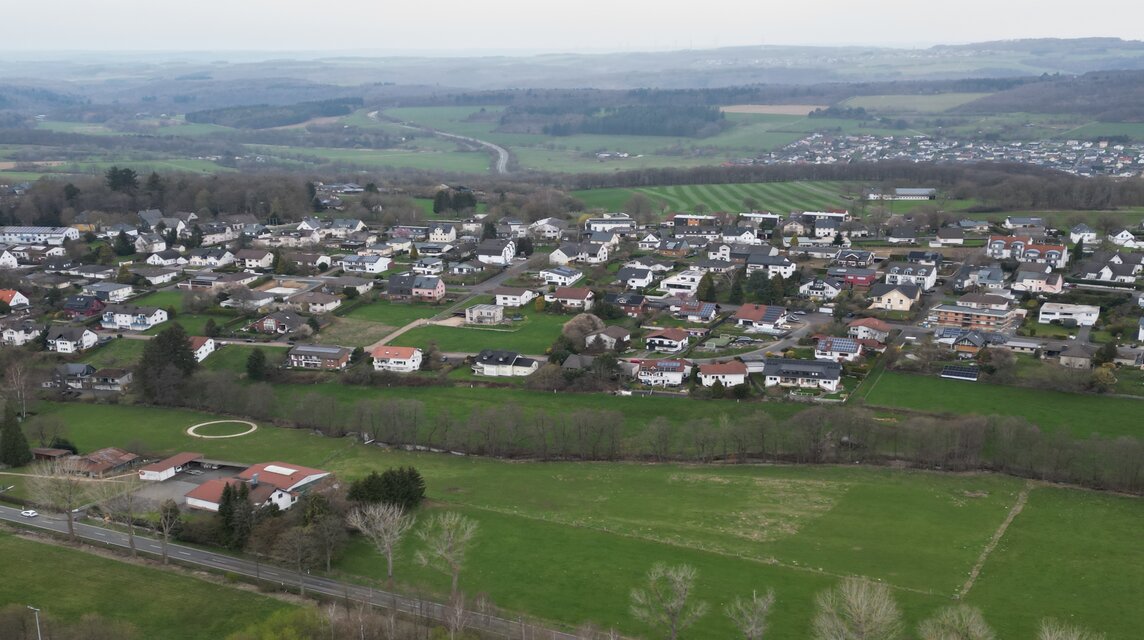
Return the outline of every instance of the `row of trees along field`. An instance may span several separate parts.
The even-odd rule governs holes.
[[[669,418],[670,403],[684,400],[665,401],[665,414],[640,425],[636,432],[626,432],[622,412],[588,408],[571,411],[530,410],[510,402],[486,409],[476,408],[462,415],[412,399],[363,399],[350,404],[316,390],[288,402],[278,402],[271,382],[244,384],[235,373],[226,371],[195,371],[192,376],[179,376],[177,367],[165,366],[157,378],[162,388],[150,401],[272,421],[280,425],[315,429],[335,438],[355,432],[392,445],[417,445],[498,457],[591,460],[650,459],[664,461],[750,461],[769,460],[811,464],[832,463],[888,464],[905,462],[919,467],[952,470],[982,470],[1124,492],[1144,493],[1144,441],[1133,437],[1075,439],[1060,431],[1046,432],[1022,417],[977,416],[943,417],[910,416],[894,423],[876,420],[870,411],[853,407],[809,407],[782,421],[763,410],[732,418],[711,404],[711,416],[682,423]],[[400,376],[375,375],[364,362],[341,379],[361,384],[390,386],[404,383]],[[278,383],[311,379],[276,372]],[[419,384],[434,384],[432,379],[416,378]]]

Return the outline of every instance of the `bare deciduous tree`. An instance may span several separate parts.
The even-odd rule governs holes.
[[[133,556],[137,556],[137,550],[135,542],[135,519],[142,509],[143,501],[138,494],[142,484],[137,475],[131,474],[123,477],[104,481],[92,485],[93,493],[93,500],[98,503],[105,514],[110,520],[126,525],[127,529],[129,547]]]
[[[757,592],[753,592],[750,600],[739,597],[724,607],[725,614],[730,618],[745,640],[760,640],[764,637],[767,627],[767,618],[775,599],[773,590],[769,590],[761,597]]]
[[[689,603],[691,594],[697,574],[696,569],[686,564],[670,567],[662,563],[656,563],[647,574],[647,584],[645,588],[631,590],[631,612],[637,618],[655,628],[663,630],[668,640],[676,640],[681,632],[689,627],[707,612],[708,606],[706,602]]]
[[[965,605],[942,608],[934,617],[924,621],[919,625],[918,633],[920,640],[994,640],[995,634],[988,625],[979,609]]]
[[[466,553],[478,527],[477,522],[457,512],[446,512],[431,517],[426,526],[416,534],[425,543],[426,549],[417,551],[416,558],[418,563],[451,576],[451,598],[456,598],[459,592],[459,576],[462,569]]]
[[[349,526],[358,530],[371,540],[378,552],[386,557],[387,567],[387,579],[391,586],[393,581],[393,566],[397,545],[413,525],[415,521],[414,517],[406,513],[400,506],[382,503],[372,503],[351,511],[347,517],[347,522]]]
[[[69,540],[75,542],[74,511],[85,504],[91,494],[91,483],[82,476],[87,471],[82,461],[75,458],[63,457],[45,462],[37,466],[27,485],[30,494],[35,502],[46,507],[63,512],[67,520]]]
[[[25,359],[16,359],[6,368],[4,378],[5,382],[4,389],[15,405],[19,407],[19,415],[22,420],[27,418],[28,406],[30,399],[34,398],[35,389],[37,385],[34,379],[34,372],[28,365]]]
[[[177,531],[181,525],[181,513],[177,503],[172,499],[166,499],[159,506],[159,513],[157,521],[157,528],[161,538],[162,560],[163,564],[168,564],[168,547],[170,539]]]
[[[1078,627],[1074,627],[1057,621],[1052,619],[1044,619],[1041,623],[1037,638],[1040,640],[1104,640],[1105,636],[1102,634],[1094,633]]]
[[[813,637],[817,640],[894,640],[900,637],[903,629],[900,612],[887,586],[861,578],[846,578],[836,588],[818,594],[817,603],[818,611],[813,621]]]
[[[444,611],[444,620],[446,628],[448,631],[450,640],[454,640],[461,635],[468,624],[470,616],[465,607],[464,595],[460,593],[456,593],[450,600]]]
[[[272,552],[276,560],[293,567],[298,574],[300,594],[305,597],[305,575],[321,555],[316,547],[306,527],[294,527],[281,534],[278,538]]]

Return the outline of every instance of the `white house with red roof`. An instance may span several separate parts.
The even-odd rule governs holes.
[[[691,363],[682,359],[663,359],[661,360],[645,360],[640,362],[636,375],[638,381],[649,386],[681,386],[691,371]]]
[[[873,340],[880,343],[885,343],[891,330],[891,326],[885,322],[876,318],[861,318],[853,321],[848,324],[848,335],[858,340]]]
[[[281,510],[287,510],[296,503],[300,496],[306,492],[322,479],[331,476],[330,472],[282,462],[267,462],[254,465],[246,469],[236,477],[224,479],[212,479],[195,488],[185,496],[186,504],[193,508],[218,512],[223,491],[227,485],[236,486],[244,482],[249,488],[251,500],[256,507],[275,505]]]
[[[381,345],[373,348],[370,353],[373,359],[373,366],[376,371],[388,371],[402,373],[418,371],[421,367],[423,356],[422,351],[418,348]]]
[[[716,363],[700,364],[698,376],[700,383],[706,387],[712,386],[719,381],[725,387],[730,387],[746,383],[748,372],[747,365],[738,359],[723,363]]]
[[[217,346],[215,341],[212,337],[195,336],[190,337],[190,345],[195,358],[197,362],[202,362],[215,351]]]
[[[10,308],[14,308],[28,305],[30,301],[25,295],[16,290],[10,289],[0,290],[0,302],[7,304]]]

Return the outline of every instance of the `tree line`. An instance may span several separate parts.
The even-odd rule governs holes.
[[[230,107],[190,112],[185,115],[186,122],[212,124],[243,129],[263,129],[297,124],[319,117],[331,117],[348,115],[362,106],[362,99],[357,97],[297,103],[290,105],[270,105],[266,104]]]

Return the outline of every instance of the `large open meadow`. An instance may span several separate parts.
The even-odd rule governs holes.
[[[132,565],[67,548],[36,542],[0,532],[0,555],[3,559],[3,578],[0,582],[0,603],[32,604],[40,608],[44,615],[74,625],[85,613],[98,613],[107,618],[131,623],[140,631],[139,638],[160,638],[172,640],[216,640],[266,618],[276,611],[291,608],[289,604],[264,596],[153,568]],[[44,637],[56,637],[49,626]]]
[[[479,521],[481,528],[460,580],[467,593],[485,593],[502,608],[574,625],[587,621],[647,636],[648,630],[629,617],[627,594],[653,562],[690,563],[700,570],[696,595],[715,606],[698,624],[692,638],[725,638],[732,634],[718,607],[736,595],[774,587],[778,598],[773,621],[775,637],[806,638],[815,594],[846,575],[864,575],[891,585],[909,620],[917,622],[965,591],[967,575],[980,563],[980,579],[968,587],[964,600],[980,608],[1005,637],[1032,637],[1038,619],[1051,615],[1106,632],[1110,639],[1133,638],[1144,618],[1136,604],[1144,594],[1144,549],[1128,543],[1144,523],[1140,499],[1050,487],[990,474],[946,474],[857,467],[506,462],[479,458],[397,452],[268,426],[240,439],[202,440],[185,435],[185,427],[212,417],[198,412],[134,407],[47,404],[44,411],[63,417],[80,448],[120,444],[134,436],[160,452],[194,449],[213,457],[249,462],[281,460],[326,468],[347,480],[397,465],[415,465],[427,479],[429,510],[456,509]],[[384,562],[364,544],[356,541],[335,568],[341,576],[366,582],[382,580]],[[406,587],[439,593],[448,588],[442,576],[428,573],[412,561],[414,541],[403,546],[395,571]],[[982,554],[1025,490],[1029,499],[990,555]]]
[[[571,194],[584,203],[587,208],[597,207],[613,211],[622,211],[629,200],[636,194],[643,194],[665,210],[671,212],[690,211],[701,204],[714,211],[740,212],[746,210],[745,201],[753,200],[757,209],[767,210],[785,215],[791,211],[820,210],[852,207],[851,201],[844,198],[846,191],[859,192],[859,186],[840,182],[819,181],[815,182],[777,182],[671,186],[661,187],[596,189],[575,191]]]

